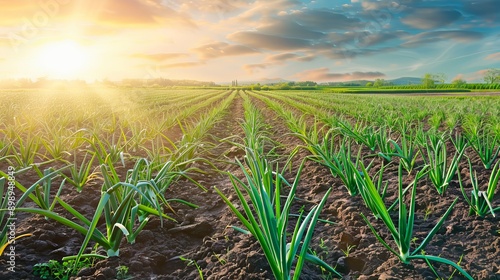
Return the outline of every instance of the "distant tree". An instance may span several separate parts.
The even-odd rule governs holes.
[[[371,82],[367,82],[365,86],[368,87],[372,87],[373,85],[373,83]]]
[[[434,88],[435,86],[435,84],[434,75],[430,73],[426,73],[422,79],[422,85],[426,88]]]
[[[491,84],[500,83],[500,69],[493,69],[493,68],[487,70],[484,76],[484,80],[486,83]]]
[[[438,73],[436,74],[432,74],[432,76],[435,82],[442,84],[444,84],[447,77],[446,74],[442,73]]]
[[[446,74],[442,73],[434,73],[436,74],[430,73],[426,73],[422,79],[422,85],[426,88],[432,88],[436,87],[436,84],[444,84],[447,77]]]
[[[279,90],[280,89],[283,90],[287,90],[291,89],[291,88],[294,84],[295,83],[291,84],[293,82],[285,83],[287,82],[283,83],[282,83],[277,86]]]
[[[312,81],[299,81],[301,82],[296,82],[295,85],[300,86],[316,86],[317,84],[316,82]]]
[[[385,85],[386,83],[384,79],[376,79],[373,85],[375,87],[380,87]]]
[[[467,83],[466,81],[460,78],[459,78],[452,80],[452,86],[453,84],[455,88],[459,88],[464,87]]]
[[[258,83],[251,86],[251,88],[252,90],[256,91],[260,91],[262,87],[261,87],[260,83]]]

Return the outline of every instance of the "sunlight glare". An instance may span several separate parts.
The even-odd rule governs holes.
[[[70,40],[55,42],[44,45],[39,53],[39,66],[46,76],[53,78],[78,78],[77,76],[85,67],[88,62],[88,54],[82,46],[74,41]]]

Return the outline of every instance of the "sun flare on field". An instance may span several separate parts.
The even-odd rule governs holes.
[[[48,43],[41,48],[38,54],[38,65],[43,72],[43,74],[52,78],[76,78],[88,63],[89,55],[86,49],[75,41],[69,40],[65,40],[63,41]]]

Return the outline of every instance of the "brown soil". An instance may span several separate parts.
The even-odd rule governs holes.
[[[181,180],[170,187],[166,197],[184,199],[201,206],[197,209],[191,209],[179,204],[171,204],[176,212],[172,214],[179,222],[167,222],[161,227],[159,219],[153,218],[139,235],[135,244],[128,244],[123,240],[119,257],[98,262],[93,268],[81,271],[77,279],[116,279],[116,267],[124,265],[129,267],[129,275],[135,279],[201,279],[196,266],[180,258],[192,260],[199,266],[205,279],[274,279],[260,247],[252,236],[244,235],[234,230],[229,226],[241,225],[213,189],[214,185],[229,196],[233,191],[229,177],[223,172],[216,172],[201,164],[208,174],[194,174],[194,178],[209,190],[204,192],[190,182]],[[297,197],[301,198],[293,209],[298,210],[301,206],[310,207],[319,201],[329,188],[334,188],[320,216],[336,224],[318,223],[314,235],[311,250],[343,274],[345,279],[437,279],[424,261],[415,261],[407,265],[403,264],[378,242],[359,214],[363,213],[380,229],[384,229],[382,223],[374,219],[359,196],[351,197],[338,178],[333,177],[328,169],[312,162],[307,162],[301,176]],[[421,242],[455,198],[459,197],[458,203],[440,231],[436,234],[425,250],[425,254],[445,257],[457,263],[462,256],[461,266],[476,279],[500,279],[500,218],[489,215],[484,218],[469,215],[469,209],[458,187],[458,180],[453,181],[444,196],[439,196],[429,180],[423,178],[417,186],[417,211],[414,234],[417,243]],[[83,240],[82,235],[55,222],[42,217],[19,213],[16,222],[16,234],[30,233],[34,235],[16,241],[16,261],[15,272],[6,271],[8,258],[4,255],[0,260],[0,279],[38,279],[32,275],[32,269],[35,264],[76,254]],[[235,135],[244,137],[238,121],[243,119],[242,99],[237,97],[223,120],[213,128],[209,139],[216,144],[207,157],[214,161],[219,169],[240,176],[241,172],[234,162],[235,157],[242,160],[245,153],[228,142],[219,140]],[[290,135],[283,121],[261,102],[254,100],[257,106],[266,117],[272,139],[284,145],[276,151],[282,155],[289,153],[301,142]],[[91,217],[100,195],[100,185],[98,180],[79,193],[74,188],[66,188],[61,196],[63,200]],[[397,165],[393,164],[386,168],[384,179],[389,181],[388,201],[393,201],[397,195]],[[300,279],[334,279],[309,263],[304,269]],[[468,150],[482,185],[488,181],[490,171],[484,169],[472,152]],[[28,172],[15,178],[23,184],[30,185],[38,179],[34,172]],[[435,264],[435,268],[447,279],[454,270],[449,266]],[[460,168],[466,187],[470,189],[469,171],[464,163]],[[295,167],[308,155],[306,151],[300,151],[295,159]],[[126,167],[119,170],[122,175],[134,164],[130,161]],[[387,230],[381,230],[383,238],[391,240]],[[500,205],[500,199],[498,191],[493,204]],[[7,163],[0,163],[0,170],[7,171]],[[381,162],[376,161],[373,171],[380,169]],[[460,274],[455,273],[452,279],[465,279]],[[286,177],[291,180],[295,174],[293,169]],[[235,137],[230,140],[242,143],[240,138]],[[405,184],[412,180],[412,175],[408,175]],[[351,248],[348,256],[343,252]]]

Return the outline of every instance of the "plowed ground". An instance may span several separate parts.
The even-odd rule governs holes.
[[[230,140],[238,142],[244,134],[238,122],[243,119],[242,99],[238,97],[234,101],[224,119],[213,128],[207,139],[215,145],[206,156],[215,163],[220,172],[200,163],[206,174],[194,174],[193,178],[207,188],[209,192],[204,192],[190,182],[181,180],[171,187],[166,197],[184,199],[201,206],[197,209],[191,209],[179,204],[171,204],[176,213],[170,213],[179,223],[165,222],[162,228],[159,219],[153,218],[144,231],[140,233],[135,244],[129,245],[124,240],[119,257],[97,262],[93,268],[82,270],[77,279],[116,279],[116,267],[122,265],[129,266],[129,275],[134,279],[200,279],[200,274],[191,260],[198,265],[205,279],[274,279],[262,251],[254,238],[233,230],[230,225],[241,225],[211,187],[215,186],[231,197],[233,190],[226,171],[241,177],[242,173],[234,163],[235,159],[243,160],[244,152],[227,141],[220,140],[233,136]],[[381,222],[374,219],[359,196],[351,197],[339,179],[333,177],[328,169],[308,160],[301,175],[296,204],[293,209],[297,211],[303,206],[307,209],[318,203],[329,187],[333,189],[321,214],[321,218],[330,220],[336,224],[317,223],[311,250],[342,273],[346,279],[437,279],[424,261],[415,261],[408,265],[403,264],[378,242],[359,214],[364,212],[378,228],[385,228]],[[445,257],[455,262],[461,261],[461,266],[476,279],[500,279],[500,218],[489,215],[485,218],[471,216],[455,179],[444,196],[438,195],[428,178],[418,182],[415,230],[416,244],[422,241],[455,198],[460,197],[452,213],[425,250],[426,254]],[[31,272],[35,264],[76,254],[83,240],[82,235],[46,218],[19,213],[16,225],[16,234],[33,233],[33,236],[16,241],[16,272],[11,272],[1,268],[0,279],[36,279]],[[292,136],[282,120],[259,100],[253,99],[268,123],[268,132],[277,147],[278,161],[284,163],[288,154],[302,142]],[[62,199],[91,217],[100,197],[100,181],[95,181],[79,193],[70,188],[63,190]],[[393,201],[397,196],[397,163],[386,167],[384,179],[389,181],[388,201]],[[331,275],[312,265],[305,265],[301,279],[334,279]],[[484,169],[472,150],[468,150],[482,186],[488,181],[490,171]],[[302,160],[310,154],[303,149],[295,156],[292,170],[287,172],[287,179],[293,180],[297,168]],[[30,185],[39,178],[34,174],[26,173],[17,178],[23,184]],[[435,268],[447,280],[454,270],[448,266],[435,264]],[[471,188],[468,169],[464,163],[459,169],[466,187]],[[134,164],[129,161],[126,167],[119,170],[123,176]],[[8,258],[4,255],[0,260],[0,267],[7,267]],[[382,162],[375,160],[373,172],[379,170]],[[391,240],[389,232],[382,230],[382,235],[387,241]],[[405,179],[405,186],[414,178],[409,174]],[[451,279],[464,279],[460,274],[454,273]],[[495,203],[500,205],[498,190]],[[5,163],[1,163],[2,171],[8,167]]]

